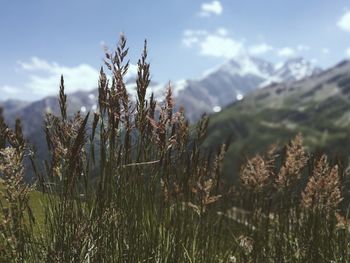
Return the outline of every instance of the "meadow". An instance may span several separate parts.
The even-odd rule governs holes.
[[[150,78],[150,65],[147,59],[147,42],[138,62],[137,97],[134,101],[128,95],[123,78],[128,70],[126,39],[122,35],[115,51],[106,51],[104,65],[108,72],[101,68],[98,84],[98,110],[84,115],[80,112],[68,117],[64,78],[60,80],[59,94],[60,116],[46,113],[44,127],[49,155],[46,161],[36,159],[35,149],[24,139],[20,119],[11,129],[0,115],[0,220],[0,262],[318,262],[350,262],[350,222],[347,216],[347,204],[344,198],[344,170],[340,165],[328,160],[326,155],[313,156],[304,149],[302,135],[298,135],[283,147],[273,146],[247,160],[240,170],[238,185],[231,186],[222,174],[223,162],[230,145],[229,141],[210,151],[202,146],[205,141],[209,118],[205,115],[196,125],[190,125],[186,119],[185,109],[175,110],[171,87],[167,88],[164,102],[158,102],[146,96]],[[34,184],[28,185],[24,179],[25,169],[32,169],[36,180]]]

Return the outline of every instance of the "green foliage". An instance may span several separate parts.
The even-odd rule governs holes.
[[[348,219],[337,209],[341,200],[338,168],[329,167],[325,159],[307,174],[307,155],[303,148],[300,136],[290,143],[282,157],[278,157],[274,150],[249,161],[241,170],[241,189],[233,190],[225,184],[222,174],[225,154],[230,150],[227,144],[220,145],[211,154],[203,150],[209,121],[205,116],[193,129],[185,119],[184,111],[174,112],[171,88],[167,90],[164,102],[159,105],[147,92],[150,76],[146,45],[138,63],[137,96],[135,103],[128,96],[123,78],[128,69],[126,39],[122,35],[115,51],[106,51],[105,65],[110,71],[111,79],[107,79],[107,75],[101,67],[99,82],[99,103],[98,112],[84,116],[78,112],[72,119],[67,116],[67,99],[63,77],[60,84],[59,103],[61,116],[46,115],[45,132],[49,155],[43,168],[38,164],[34,155],[23,138],[19,121],[14,131],[8,128],[0,116],[0,135],[1,215],[0,259],[4,262],[279,262],[345,262],[350,261]],[[30,158],[37,181],[35,185],[29,186],[24,183],[23,163],[25,155]],[[314,197],[322,193],[323,176],[332,183],[323,185],[332,198],[332,202],[319,203],[315,206]],[[237,123],[227,123],[229,129],[243,129],[251,133],[255,132],[247,121],[244,126],[239,125],[248,116],[238,117]],[[318,196],[316,200],[327,200]],[[220,115],[223,121],[227,116]]]
[[[240,166],[244,163],[246,158],[251,156],[258,152],[262,152],[270,145],[275,143],[281,146],[299,132],[303,134],[306,147],[312,152],[324,152],[330,155],[334,158],[340,159],[345,167],[348,163],[349,149],[347,146],[350,142],[348,132],[350,128],[349,115],[350,102],[341,95],[337,93],[332,97],[328,97],[323,100],[315,101],[310,98],[307,99],[303,98],[303,92],[307,93],[309,85],[307,81],[305,85],[286,94],[282,93],[278,95],[275,94],[278,87],[265,88],[249,95],[241,101],[231,105],[219,113],[212,115],[210,124],[208,128],[208,136],[203,145],[208,149],[215,148],[227,138],[231,136],[233,143],[228,152],[226,160],[224,164],[224,176],[232,182],[237,182]],[[333,90],[333,86],[328,88]],[[283,89],[287,90],[287,86]]]

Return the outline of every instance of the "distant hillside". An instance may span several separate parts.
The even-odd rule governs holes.
[[[233,131],[239,137],[250,138],[248,134],[256,133],[261,134],[257,129],[256,119],[264,119],[264,114],[260,109],[267,109],[277,102],[274,97],[280,98],[283,93],[284,86],[297,85],[293,81],[306,78],[308,82],[317,77],[311,77],[320,72],[319,68],[314,68],[312,64],[301,58],[291,59],[278,66],[260,59],[247,57],[241,60],[231,60],[218,67],[207,72],[203,77],[196,80],[181,80],[173,83],[173,92],[177,106],[185,106],[186,116],[194,123],[204,112],[211,113],[221,110],[234,101],[241,100],[241,102],[213,116],[210,137],[207,145],[212,145]],[[38,150],[39,157],[43,158],[47,153],[43,127],[43,122],[46,111],[59,115],[59,109],[57,97],[51,96],[35,102],[8,101],[0,103],[0,107],[4,107],[5,118],[10,125],[14,124],[15,118],[21,118],[25,136]],[[98,90],[76,92],[68,95],[68,111],[70,115],[78,111],[84,113],[97,110]],[[151,82],[148,97],[153,91],[158,101],[163,99],[167,85],[161,83]],[[130,76],[126,83],[130,96],[135,99],[136,93],[135,76]],[[272,125],[282,125],[274,122],[270,123],[268,119],[262,122],[264,129],[270,129]],[[246,103],[257,96],[256,105],[249,107]],[[282,113],[278,112],[267,112],[267,117],[278,116]],[[247,147],[239,147],[245,140],[240,140],[232,151]],[[286,84],[264,87],[272,82],[283,82]],[[274,96],[270,94],[273,87],[278,87],[278,94]],[[260,148],[256,145],[251,145],[250,149],[251,153]],[[288,129],[280,136],[287,137],[291,133]],[[241,105],[241,111],[237,109],[237,105]],[[284,103],[279,99],[280,105]],[[231,108],[235,109],[232,114]],[[258,129],[263,132],[262,127]]]
[[[14,113],[14,114],[30,104],[30,102],[19,100],[9,99],[11,100],[1,101],[0,102],[0,107],[4,108],[7,114],[11,114]]]
[[[246,57],[239,59],[232,59],[217,67],[206,72],[202,77],[195,79],[186,79],[175,81],[171,84],[176,105],[185,107],[187,113],[187,117],[193,122],[197,120],[204,112],[209,113],[217,112],[234,101],[242,99],[246,93],[265,86],[273,82],[288,82],[297,80],[311,76],[321,71],[319,68],[315,67],[309,62],[302,58],[295,58],[288,60],[282,64],[276,65],[258,58]],[[48,97],[33,103],[16,100],[0,101],[0,106],[5,109],[5,114],[11,116],[21,116],[29,118],[36,118],[30,114],[35,113],[38,117],[48,110],[54,112],[57,107],[57,103],[53,97]],[[72,110],[82,109],[86,111],[95,110],[97,99],[97,90],[83,91],[69,94],[70,103]],[[168,83],[158,83],[152,80],[148,92],[148,97],[153,92],[158,101],[163,99]],[[136,70],[132,70],[126,80],[127,90],[133,99],[136,95]],[[57,88],[59,83],[57,79]],[[26,112],[25,116],[22,113]]]
[[[344,61],[328,70],[308,78],[297,81],[271,85],[261,89],[256,90],[245,96],[243,100],[232,104],[219,113],[213,115],[210,122],[206,147],[213,147],[232,135],[233,141],[225,163],[226,175],[233,179],[237,176],[232,171],[237,171],[242,160],[247,156],[263,150],[276,141],[284,142],[300,131],[303,135],[307,146],[311,149],[316,150],[321,149],[329,153],[334,157],[339,157],[345,162],[350,153],[350,61]]]
[[[43,124],[45,113],[50,112],[55,114],[59,114],[59,110],[58,97],[53,96],[31,103],[18,103],[20,104],[13,103],[18,107],[12,106],[16,109],[10,110],[8,101],[3,104],[0,103],[0,106],[4,108],[4,113],[7,123],[12,126],[16,118],[20,118],[21,120],[25,137],[34,145],[37,147],[40,156],[45,156],[46,152],[46,145],[44,133]],[[78,92],[68,95],[68,109],[71,116],[76,112],[80,111],[84,112],[96,109],[97,91],[95,90],[89,92]]]

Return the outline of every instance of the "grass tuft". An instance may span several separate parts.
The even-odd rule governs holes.
[[[204,152],[202,145],[206,136],[209,119],[206,115],[194,126],[189,126],[183,107],[176,111],[171,86],[167,89],[164,101],[159,103],[147,92],[150,81],[150,65],[147,60],[147,44],[146,40],[139,62],[136,84],[137,98],[129,98],[124,79],[129,67],[127,41],[122,34],[114,51],[105,50],[105,63],[108,73],[101,67],[98,85],[98,110],[93,115],[77,113],[71,117],[62,75],[59,90],[60,117],[47,113],[44,124],[49,154],[43,165],[38,165],[35,155],[24,138],[19,119],[13,131],[6,125],[0,109],[0,173],[1,181],[0,262],[350,262],[349,221],[346,212],[339,208],[342,200],[342,174],[337,165],[331,166],[324,155],[313,163],[304,148],[301,135],[297,135],[283,150],[272,147],[264,154],[260,154],[247,161],[240,171],[240,185],[234,189],[226,184],[222,175],[222,166],[230,143],[222,144],[215,153]],[[24,182],[24,160],[27,156],[31,159],[32,168],[36,176],[36,183],[30,186]]]

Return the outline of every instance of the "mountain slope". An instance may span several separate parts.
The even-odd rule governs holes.
[[[251,100],[249,95],[246,99],[244,96],[249,93],[256,94],[260,98],[255,101],[260,102],[263,109],[265,104],[271,105],[285,103],[275,99],[272,94],[268,96],[264,93],[270,93],[274,86],[270,86],[263,89],[257,89],[260,84],[270,79],[281,81],[286,77],[288,87],[293,80],[300,78],[305,75],[311,79],[315,71],[311,64],[305,63],[301,63],[303,59],[295,59],[285,63],[281,66],[277,68],[272,64],[263,60],[255,58],[247,58],[240,60],[231,60],[217,68],[208,72],[203,78],[196,80],[181,80],[174,83],[174,91],[175,101],[177,106],[184,106],[186,111],[186,115],[192,122],[198,119],[202,113],[207,112],[219,111],[226,106],[236,100],[243,100],[240,105],[246,105],[247,101]],[[57,97],[48,97],[39,101],[31,103],[0,103],[5,109],[5,118],[12,126],[16,117],[21,118],[25,136],[30,142],[36,146],[40,157],[45,156],[46,152],[45,141],[42,140],[43,136],[43,120],[46,112],[59,113]],[[249,107],[248,103],[243,110],[248,116],[244,117],[241,121],[229,120],[223,125],[219,123],[215,124],[218,128],[213,135],[211,135],[213,143],[217,141],[215,133],[220,140],[229,131],[238,129],[239,134],[247,134],[256,128],[255,123],[254,107]],[[68,95],[68,110],[70,115],[79,110],[82,112],[92,111],[96,110],[98,94],[96,89],[88,92],[78,92]],[[158,102],[164,97],[166,85],[153,82],[152,81],[148,95],[153,91]],[[135,99],[136,93],[135,75],[131,75],[127,81],[127,88],[131,96]],[[278,116],[282,112],[267,112],[263,111],[261,114],[271,114],[271,116]],[[275,125],[275,122],[265,121],[263,127],[272,128],[268,126]],[[222,114],[214,115],[214,121],[217,116],[226,116],[227,109]],[[276,85],[278,90],[282,89],[283,85]],[[251,116],[247,112],[252,111]],[[236,117],[241,118],[243,114]],[[251,119],[250,123],[245,121]],[[253,146],[252,151],[257,147]],[[227,129],[226,125],[231,125]],[[267,97],[271,98],[269,101]]]
[[[230,60],[217,68],[210,71],[202,78],[198,80],[187,81],[186,85],[180,91],[176,99],[177,104],[184,106],[187,111],[189,120],[197,120],[203,112],[212,113],[218,111],[234,101],[242,99],[246,94],[260,87],[264,87],[271,83],[278,82],[290,82],[308,77],[318,73],[322,70],[315,68],[311,63],[301,58],[295,58],[287,61],[278,66],[276,66],[269,62],[257,58],[245,57],[238,60]]]
[[[229,136],[233,136],[233,141],[225,167],[226,171],[238,170],[241,162],[245,157],[257,152],[262,151],[277,140],[283,143],[300,131],[303,135],[307,146],[314,150],[321,149],[335,156],[350,156],[350,151],[348,147],[350,140],[350,61],[344,61],[329,70],[299,81],[271,85],[248,94],[243,100],[232,104],[221,112],[212,116],[206,143],[207,147],[212,148]],[[237,175],[226,172],[226,176],[234,179]]]
[[[8,114],[17,112],[21,110],[23,108],[29,105],[30,103],[30,102],[19,100],[10,99],[5,101],[0,101],[0,107],[2,107]]]
[[[217,112],[233,101],[242,99],[246,93],[256,89],[260,86],[265,86],[272,82],[277,82],[292,81],[313,75],[319,69],[315,69],[311,63],[300,58],[296,58],[285,62],[277,67],[271,63],[257,58],[247,57],[243,57],[238,60],[232,59],[223,64],[218,67],[207,72],[202,78],[194,80],[181,80],[177,81],[172,84],[174,98],[177,106],[181,106],[185,107],[187,114],[187,118],[195,122],[204,112],[209,113]],[[35,116],[31,116],[31,112],[41,115],[47,110],[56,109],[57,105],[53,97],[48,97],[33,103],[17,101],[12,101],[0,102],[0,107],[4,107],[5,113],[11,117],[16,116],[30,118],[35,118]],[[91,110],[95,110],[97,102],[97,90],[85,92],[77,92],[70,95],[71,105],[74,110],[82,109],[82,111]],[[163,99],[168,83],[159,83],[151,81],[147,96],[153,92],[158,101]],[[126,82],[127,89],[132,98],[136,98],[136,86],[135,82],[137,72],[134,68],[127,77]],[[28,110],[23,110],[28,106]],[[26,111],[26,116],[22,113]]]

